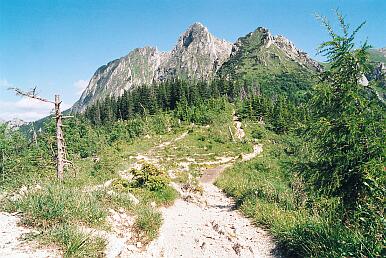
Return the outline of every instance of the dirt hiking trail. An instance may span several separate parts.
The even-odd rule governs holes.
[[[225,164],[220,164],[216,167],[206,169],[199,180],[203,190],[202,194],[194,193],[185,190],[176,184],[173,185],[181,195],[181,199],[176,200],[173,206],[166,208],[161,208],[163,217],[163,221],[158,238],[149,244],[145,250],[140,250],[123,253],[121,257],[187,257],[185,258],[205,257],[280,257],[280,255],[275,253],[276,247],[275,243],[268,233],[260,228],[255,227],[250,221],[239,213],[235,208],[234,201],[230,198],[226,197],[224,193],[213,184],[218,176],[227,168],[233,165],[236,159],[235,157],[230,157]],[[255,157],[263,151],[262,145],[254,145],[253,152],[242,155],[241,160],[246,161]],[[236,137],[241,141],[245,134],[236,116],[234,116],[234,123],[236,131]]]
[[[158,237],[146,246],[138,242],[133,243],[131,229],[134,219],[123,211],[109,210],[108,221],[114,230],[109,232],[82,227],[81,230],[92,235],[105,238],[107,243],[105,254],[107,258],[124,257],[165,257],[169,258],[180,257],[192,258],[201,257],[281,257],[276,251],[276,244],[270,235],[263,229],[256,227],[236,210],[233,199],[229,198],[213,184],[219,175],[227,168],[233,165],[237,161],[247,161],[259,155],[263,150],[263,146],[255,144],[251,153],[243,154],[239,157],[217,157],[215,161],[197,163],[194,158],[194,153],[180,164],[185,172],[189,173],[190,166],[194,164],[212,167],[204,170],[198,181],[203,192],[194,192],[175,182],[170,184],[182,195],[172,206],[159,208],[162,213],[163,221]],[[20,218],[12,214],[0,213],[0,257],[36,257],[40,258],[47,257],[60,257],[57,250],[43,249],[37,249],[34,243],[22,241],[22,235],[30,231],[25,228],[16,225]],[[164,142],[150,149],[145,153],[138,153],[133,162],[128,169],[118,172],[122,178],[129,178],[130,168],[140,167],[143,162],[148,162],[159,166],[161,159],[157,156],[157,152],[173,145],[187,136],[189,132],[185,132],[171,141]],[[233,123],[236,131],[235,136],[240,142],[246,135],[238,118],[234,114]],[[92,191],[111,186],[113,179],[87,190]]]
[[[145,252],[133,253],[132,257],[233,257],[280,257],[274,254],[276,247],[271,237],[264,230],[254,227],[249,220],[241,215],[238,211],[234,209],[234,203],[232,199],[226,197],[217,187],[212,184],[213,178],[204,177],[204,182],[202,182],[203,192],[202,196],[195,199],[178,199],[172,207],[162,209],[163,218],[164,220],[161,228],[159,237],[149,245]],[[219,174],[227,167],[223,165],[214,169],[210,169],[210,173]]]

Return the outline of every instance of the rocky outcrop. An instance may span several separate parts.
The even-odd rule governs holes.
[[[317,71],[321,71],[323,69],[322,68],[318,62],[310,58],[306,52],[302,51],[295,47],[295,45],[289,40],[283,36],[279,35],[273,37],[273,44],[284,52],[289,58],[303,66],[309,68],[313,69]]]
[[[109,96],[121,96],[124,91],[140,85],[147,85],[177,78],[191,80],[209,80],[217,76],[229,78],[240,78],[237,73],[241,74],[243,79],[245,76],[258,77],[272,72],[279,74],[300,69],[304,71],[320,71],[321,67],[317,62],[308,57],[306,53],[296,48],[294,44],[283,36],[272,36],[269,30],[261,27],[243,37],[239,38],[235,44],[216,38],[200,23],[193,23],[179,38],[175,47],[169,52],[161,52],[153,47],[136,48],[125,56],[99,68],[92,77],[87,87],[72,109],[73,112],[82,112],[88,106]]]
[[[108,96],[120,96],[124,91],[136,86],[160,82],[174,78],[202,80],[210,79],[216,72],[225,60],[227,60],[231,52],[232,44],[224,40],[220,40],[209,33],[208,29],[198,22],[191,26],[180,37],[174,49],[170,52],[161,52],[152,47],[139,48],[135,49],[125,56],[99,68],[92,77],[87,87],[77,102],[73,105],[72,111],[77,112],[82,112],[89,105]]]
[[[157,70],[155,78],[155,81],[162,81],[171,78],[179,77],[183,79],[193,79],[204,80],[212,78],[215,73],[218,69],[229,57],[232,48],[232,44],[224,40],[219,39],[210,34],[207,28],[200,23],[195,23],[179,38],[175,47],[171,52],[169,57],[160,66]]]

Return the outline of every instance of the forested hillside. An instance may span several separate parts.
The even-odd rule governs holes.
[[[373,89],[379,87],[377,79],[364,86],[358,81],[371,69],[369,46],[354,44],[358,28],[350,32],[342,17],[337,15],[342,30],[336,33],[326,19],[321,19],[331,38],[318,49],[328,60],[328,67],[322,72],[315,63],[295,63],[274,44],[267,49],[263,31],[257,31],[239,40],[239,49],[219,71],[219,77],[209,80],[172,79],[127,89],[120,95],[97,100],[84,111],[64,121],[64,133],[70,165],[66,167],[64,182],[58,182],[55,176],[55,121],[47,121],[35,140],[27,133],[12,130],[0,123],[0,206],[2,211],[21,213],[23,225],[36,230],[27,237],[46,246],[54,246],[55,251],[67,257],[143,257],[179,254],[165,246],[174,246],[175,250],[209,257],[212,246],[221,246],[230,257],[352,257],[385,257],[384,213],[385,201],[385,106]],[[172,235],[180,230],[170,224],[198,223],[208,217],[212,219],[200,235]],[[236,208],[254,224],[243,229],[244,221],[236,215],[231,220],[221,206],[231,209]],[[179,247],[177,238],[192,242]],[[173,210],[190,211],[182,215],[171,214]],[[183,233],[196,232],[188,226]],[[255,226],[264,233],[257,235]],[[169,242],[165,236],[175,236]],[[189,219],[181,222],[182,217]]]

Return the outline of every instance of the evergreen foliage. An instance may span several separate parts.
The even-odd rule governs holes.
[[[238,81],[216,80],[209,82],[191,82],[179,80],[165,82],[160,84],[138,87],[125,92],[122,96],[115,98],[109,97],[102,101],[98,101],[86,109],[84,116],[95,125],[105,125],[120,120],[128,120],[138,116],[151,115],[164,111],[174,111],[179,120],[201,124],[211,123],[206,110],[206,105],[213,106],[212,100],[224,97],[231,102],[248,99],[253,102],[257,99],[256,95],[263,96],[265,102],[269,102],[277,116],[282,116],[277,113],[287,112],[285,110],[288,103],[292,102],[296,103],[305,98],[305,95],[292,88],[290,81],[297,80],[288,75],[283,75],[287,80],[281,79],[271,84],[264,85],[260,85],[253,82],[243,81]],[[258,107],[258,103],[254,103],[254,107],[253,111],[257,111]],[[282,124],[284,117],[278,117]],[[285,127],[277,130],[286,130]]]
[[[384,121],[385,109],[375,96],[359,83],[359,79],[368,69],[368,55],[367,50],[369,46],[365,43],[356,50],[353,39],[363,23],[350,34],[342,16],[338,14],[343,35],[339,35],[333,31],[331,25],[323,18],[323,22],[330,34],[331,40],[321,45],[320,52],[325,54],[331,64],[331,68],[322,74],[321,81],[314,89],[309,106],[312,111],[312,117],[307,130],[307,142],[312,143],[311,147],[313,152],[309,166],[305,171],[306,178],[315,185],[315,189],[325,195],[341,197],[345,207],[352,209],[358,208],[361,203],[369,201],[368,197],[381,190],[384,191],[385,178],[384,173],[384,159],[385,125]]]

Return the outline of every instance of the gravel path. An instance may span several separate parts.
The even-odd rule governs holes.
[[[29,241],[27,242],[22,240],[23,235],[31,232],[31,230],[17,225],[20,219],[20,218],[15,215],[8,213],[0,212],[0,258],[38,258],[57,257],[61,257],[56,250],[52,249],[44,248],[45,249],[38,248],[37,244]]]
[[[131,253],[131,257],[200,257],[279,257],[274,254],[275,245],[273,240],[264,230],[257,228],[251,224],[249,220],[241,215],[234,207],[233,201],[225,196],[217,187],[210,183],[203,183],[204,192],[200,202],[196,203],[188,202],[180,199],[176,201],[172,207],[162,209],[164,222],[160,230],[160,235],[155,241],[151,243],[145,251],[141,253]]]
[[[188,258],[200,257],[280,257],[275,252],[276,245],[271,237],[263,230],[252,225],[250,221],[234,209],[234,204],[232,199],[225,196],[223,192],[212,184],[220,173],[232,164],[225,164],[218,167],[206,170],[200,180],[203,190],[202,196],[196,195],[177,200],[172,207],[162,209],[164,222],[161,228],[159,237],[148,246],[144,252],[134,251],[126,255],[130,257],[190,257]],[[248,160],[258,155],[262,150],[262,145],[256,145],[253,152],[244,156],[242,160]]]

